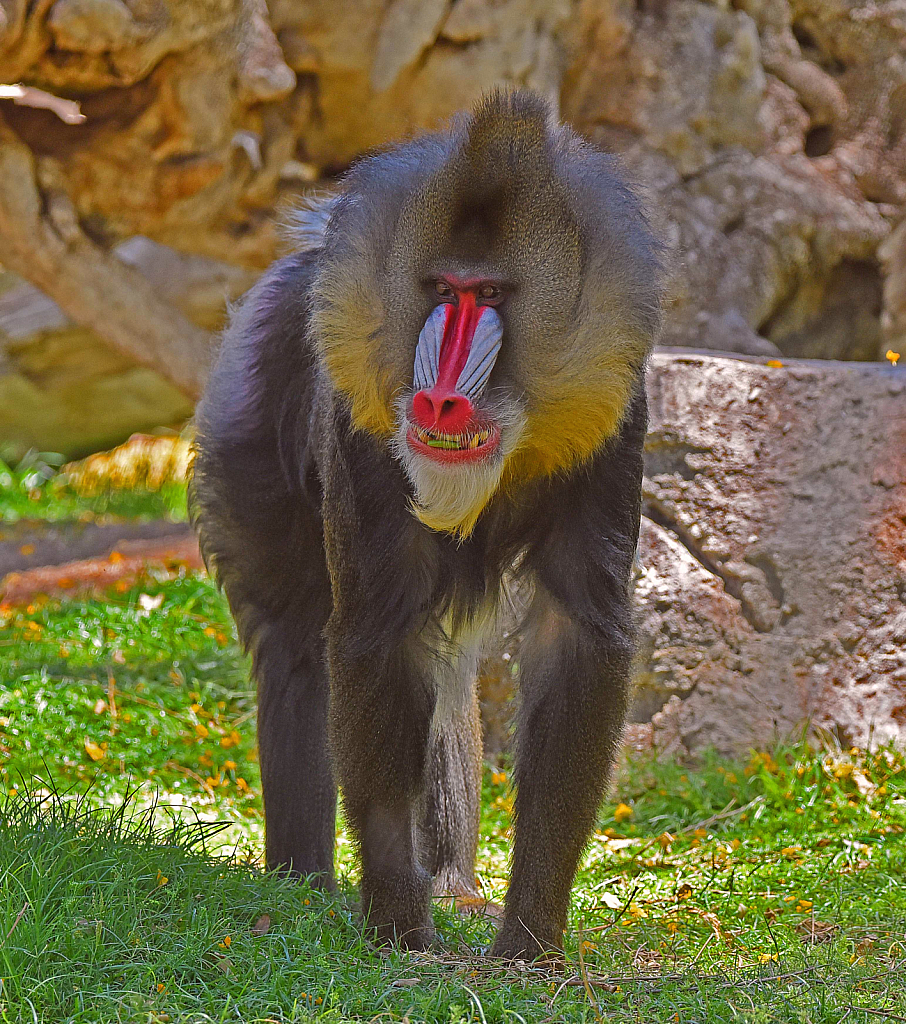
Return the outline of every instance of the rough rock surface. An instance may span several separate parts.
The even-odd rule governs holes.
[[[883,279],[878,252],[906,199],[906,18],[900,5],[837,0],[744,0],[731,4],[680,0],[639,4],[590,0],[577,8],[582,39],[567,70],[562,91],[564,113],[595,141],[616,149],[654,196],[660,222],[677,255],[665,344],[763,354],[877,360],[887,345],[882,335]]]
[[[665,749],[694,750],[710,745],[736,752],[795,735],[805,723],[835,733],[843,743],[906,741],[906,373],[900,368],[796,360],[777,367],[698,354],[656,354],[649,376],[651,422],[646,455],[645,510],[638,597],[643,622],[635,720],[653,719],[655,745]]]
[[[68,318],[58,305],[30,284],[9,274],[0,276],[0,457],[16,459],[29,449],[58,452],[71,457],[114,446],[133,432],[181,423],[192,413],[192,402],[151,368],[140,366],[103,342],[95,333]],[[119,260],[141,272],[157,294],[200,327],[213,331],[222,326],[226,301],[237,298],[255,280],[255,272],[201,257],[183,255],[138,235],[112,250]]]
[[[125,359],[148,365],[190,395],[199,387],[193,368],[210,340],[186,318],[167,316],[173,305],[146,291],[140,318],[121,309],[141,283],[102,257],[107,248],[138,233],[188,252],[260,270],[280,248],[274,226],[282,204],[318,178],[322,185],[364,150],[439,123],[491,86],[530,85],[551,96],[582,133],[617,152],[649,195],[670,250],[673,273],[664,343],[755,354],[872,360],[906,347],[906,237],[900,224],[906,200],[906,17],[901,3],[866,0],[472,0],[210,0],[50,0],[37,4],[8,0],[0,24],[0,82],[20,82],[80,101],[86,121],[67,125],[51,111],[0,101],[0,237],[6,268],[26,277]],[[182,359],[154,359],[149,351],[182,337],[187,351]],[[91,274],[105,283],[84,302]],[[95,314],[107,288],[111,309]],[[145,336],[135,338],[134,323],[146,324]]]

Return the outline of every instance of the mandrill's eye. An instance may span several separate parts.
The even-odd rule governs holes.
[[[448,300],[452,300],[454,297],[454,292],[451,286],[445,281],[441,280],[437,280],[434,285],[435,292],[441,299]]]
[[[485,284],[480,287],[478,291],[478,298],[483,304],[492,305],[498,302],[502,297],[501,289],[497,286],[492,284]]]

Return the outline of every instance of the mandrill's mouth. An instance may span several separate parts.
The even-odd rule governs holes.
[[[410,449],[439,463],[472,463],[481,461],[493,454],[500,445],[500,428],[495,424],[476,425],[468,427],[460,433],[445,433],[435,428],[426,430],[409,420],[406,437]]]

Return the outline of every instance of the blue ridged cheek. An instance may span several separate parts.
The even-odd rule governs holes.
[[[473,337],[468,359],[457,381],[457,391],[475,401],[484,392],[501,347],[504,323],[492,307],[483,307]],[[440,354],[448,308],[446,304],[438,304],[431,313],[420,332],[414,362],[414,384],[416,390],[429,390],[436,384],[440,359]]]
[[[440,304],[435,307],[425,323],[420,333],[414,361],[414,384],[416,390],[430,390],[436,382],[438,372],[441,346],[448,308],[445,304]]]
[[[483,307],[473,338],[467,362],[457,381],[457,390],[474,401],[478,399],[487,387],[488,381],[502,344],[503,324],[499,315],[490,307]]]

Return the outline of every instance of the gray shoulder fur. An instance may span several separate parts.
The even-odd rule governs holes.
[[[304,197],[300,204],[289,212],[285,225],[285,230],[296,251],[305,251],[319,248],[323,243],[329,220],[334,207],[340,197],[336,194],[328,192],[318,192]]]

